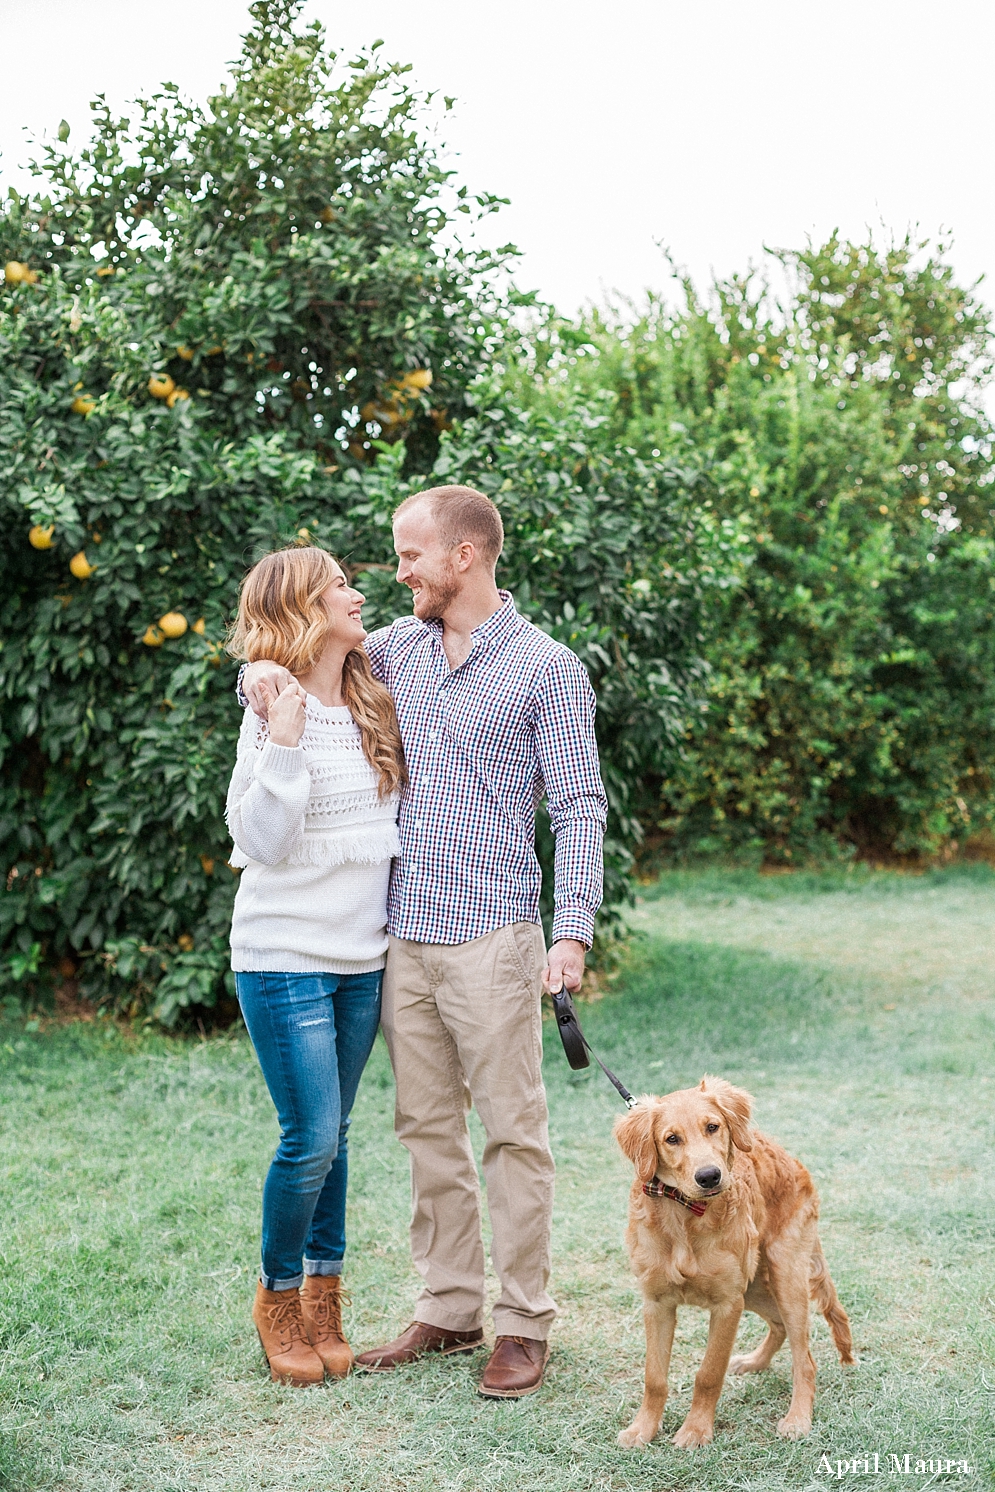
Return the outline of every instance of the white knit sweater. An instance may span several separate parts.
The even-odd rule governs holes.
[[[246,708],[227,803],[227,820],[236,848],[229,863],[243,868],[234,907],[231,933],[232,967],[235,972],[304,972],[363,973],[384,967],[386,951],[386,902],[391,859],[399,850],[396,824],[397,798],[379,799],[376,775],[362,752],[360,732],[347,708],[329,708],[307,694],[305,731],[297,748],[280,747],[269,740],[268,724]]]

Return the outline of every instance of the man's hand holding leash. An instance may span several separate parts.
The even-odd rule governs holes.
[[[547,963],[542,975],[543,987],[547,993],[557,993],[564,987],[570,991],[577,991],[581,985],[585,966],[586,948],[584,944],[574,940],[562,939],[553,944],[547,955]]]

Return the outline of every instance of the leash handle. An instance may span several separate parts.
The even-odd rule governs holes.
[[[569,1065],[574,1071],[590,1067],[590,1055],[614,1087],[629,1109],[636,1106],[637,1101],[628,1090],[592,1049],[582,1031],[570,993],[562,985],[559,990],[550,991],[559,1033]]]
[[[580,1028],[575,1009],[569,992],[562,986],[559,990],[550,992],[559,1032],[569,1066],[574,1070],[582,1070],[590,1066],[586,1041]]]

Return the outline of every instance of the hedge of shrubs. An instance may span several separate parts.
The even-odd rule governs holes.
[[[509,367],[508,380],[535,405],[550,412],[599,393],[605,400],[604,440],[665,461],[694,460],[709,472],[721,516],[750,524],[756,539],[742,583],[718,592],[706,618],[707,709],[690,712],[683,747],[652,786],[656,807],[643,810],[647,830],[666,853],[734,853],[784,863],[839,853],[914,860],[949,852],[967,840],[990,853],[995,797],[995,497],[991,423],[983,401],[991,370],[990,312],[955,282],[942,250],[906,241],[882,251],[833,239],[825,245],[782,256],[787,292],[777,306],[757,275],[718,286],[707,310],[687,285],[686,304],[677,313],[653,302],[644,316],[596,314],[568,324],[552,318]]]

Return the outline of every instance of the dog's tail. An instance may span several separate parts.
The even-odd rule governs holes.
[[[849,1319],[840,1301],[820,1245],[818,1241],[812,1259],[809,1283],[809,1293],[817,1308],[824,1316],[828,1324],[841,1361],[845,1365],[851,1365],[855,1362],[852,1337]]]

